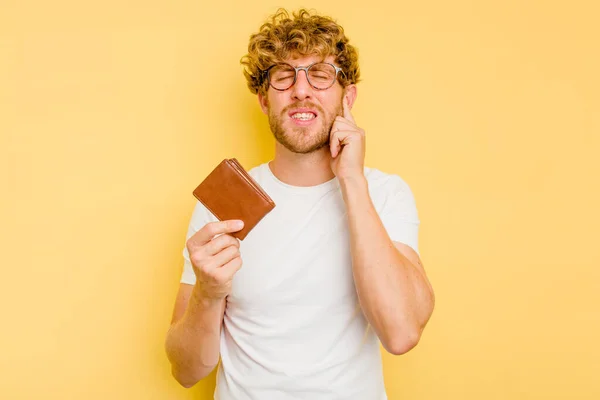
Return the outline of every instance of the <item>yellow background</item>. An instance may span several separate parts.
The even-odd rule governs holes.
[[[424,263],[437,295],[436,309],[419,345],[405,356],[383,358],[389,399],[600,399],[600,252],[599,248],[600,160],[600,47],[599,8],[596,1],[333,1],[306,2],[96,1],[0,1],[0,94],[1,260],[0,399],[210,399],[215,375],[188,391],[172,380],[163,344],[181,271],[184,237],[195,201],[190,192],[222,158],[236,156],[247,169],[273,156],[273,139],[256,100],[246,88],[239,63],[249,36],[276,7],[311,6],[338,19],[360,51],[363,78],[353,116],[367,132],[367,165],[401,175],[413,188],[422,222],[420,241]]]

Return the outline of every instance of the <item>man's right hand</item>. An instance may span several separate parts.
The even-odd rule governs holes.
[[[239,240],[228,234],[241,230],[244,222],[237,220],[228,220],[208,223],[187,240],[186,245],[196,277],[196,286],[203,299],[210,300],[222,300],[230,293],[233,275],[242,267],[242,261],[239,250]]]

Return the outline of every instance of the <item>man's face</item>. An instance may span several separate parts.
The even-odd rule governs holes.
[[[295,84],[290,88],[284,91],[279,91],[269,86],[266,96],[259,95],[259,100],[264,113],[268,115],[270,127],[276,140],[292,152],[305,154],[313,152],[329,145],[330,132],[336,116],[342,115],[342,99],[345,91],[337,80],[333,86],[324,90],[315,89],[309,84],[305,71],[299,71]],[[323,61],[333,63],[333,57],[329,57],[323,60],[315,56],[288,59],[285,62],[293,66],[307,66],[315,62]]]

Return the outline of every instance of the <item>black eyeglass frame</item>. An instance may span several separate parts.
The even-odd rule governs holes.
[[[343,76],[345,75],[342,68],[328,62],[318,61],[304,67],[303,66],[295,67],[287,63],[278,63],[271,66],[265,70],[263,70],[263,74],[266,76],[266,80],[273,89],[279,91],[285,91],[293,87],[297,80],[298,72],[304,69],[307,79],[308,83],[316,90],[326,90],[332,87],[335,83],[338,78],[338,74],[341,72]],[[310,80],[308,69],[317,64],[326,64],[332,66],[335,70],[335,76],[331,83],[328,87],[324,88],[319,88],[314,85]],[[293,81],[288,87],[284,89],[280,89],[275,87],[271,84],[270,75],[270,70],[275,67],[281,65],[285,65],[295,70],[295,73]]]

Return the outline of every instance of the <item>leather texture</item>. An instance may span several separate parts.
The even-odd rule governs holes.
[[[244,221],[244,229],[230,234],[242,241],[254,227],[275,207],[275,203],[269,196],[247,172],[236,158],[223,160],[197,187],[192,193],[218,220],[240,219]]]

